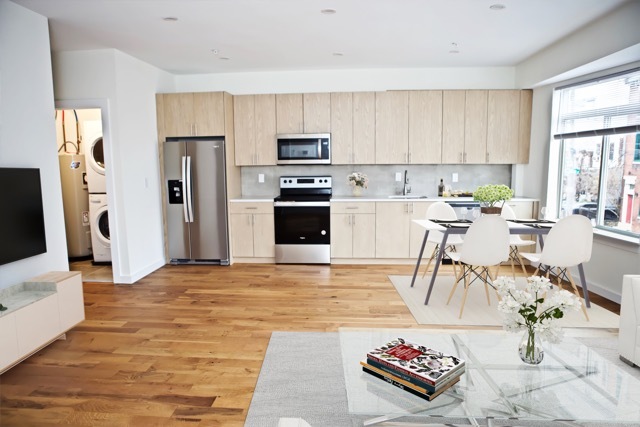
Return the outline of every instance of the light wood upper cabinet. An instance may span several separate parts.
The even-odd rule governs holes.
[[[496,164],[503,164],[516,163],[518,159],[519,126],[520,114],[520,90],[495,90],[489,92],[488,99],[487,140],[487,163]]]
[[[270,94],[264,95],[243,95],[234,97],[234,124],[235,146],[235,164],[239,166],[250,165],[275,165],[276,161],[275,146],[276,118],[275,95]]]
[[[328,93],[315,93],[311,94],[303,94],[303,125],[304,133],[327,133],[331,132],[331,95]]]
[[[331,124],[332,146],[332,164],[375,164],[375,92],[359,92],[355,93],[345,92],[343,93],[331,93]]]
[[[442,160],[442,122],[443,108],[442,91],[409,91],[409,132],[408,137],[409,157],[410,163],[419,164],[439,164]]]
[[[163,94],[164,124],[165,135],[170,137],[191,136],[223,136],[225,132],[224,96],[222,92],[203,92],[201,93],[185,93]]]
[[[344,92],[340,93],[331,93],[330,97],[331,123],[331,156],[332,164],[351,164],[353,156],[353,94],[349,92]]]
[[[465,91],[459,90],[443,91],[443,100],[442,153],[442,163],[447,164],[456,164],[465,162],[465,119],[466,97]]]
[[[522,90],[520,93],[519,127],[518,144],[518,152],[517,163],[529,163],[530,143],[532,108],[532,90]]]
[[[408,144],[408,130],[409,120],[408,105],[409,91],[391,91],[389,92],[376,92],[376,99],[375,145],[376,157],[376,164],[402,164],[410,162]]]
[[[290,134],[303,133],[304,128],[303,99],[303,94],[276,94],[276,134]]]
[[[376,159],[375,149],[376,109],[375,104],[376,97],[375,92],[353,92],[353,149],[352,164],[374,164]]]
[[[481,164],[486,163],[487,143],[487,113],[488,91],[484,90],[470,90],[465,92],[465,116],[464,145],[464,162],[472,164]]]

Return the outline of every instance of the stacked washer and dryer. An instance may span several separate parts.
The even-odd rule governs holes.
[[[93,121],[87,120],[83,122],[83,141],[87,162],[86,173],[89,195],[89,208],[91,237],[94,262],[112,262],[111,254],[108,212],[108,204],[106,190],[105,166],[102,127],[102,123],[98,120]]]

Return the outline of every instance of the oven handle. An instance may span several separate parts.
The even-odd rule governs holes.
[[[303,202],[292,201],[288,202],[274,202],[274,207],[330,207],[330,202]]]

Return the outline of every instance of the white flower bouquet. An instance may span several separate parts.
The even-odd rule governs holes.
[[[558,342],[562,337],[562,329],[555,324],[555,320],[563,317],[566,312],[581,310],[581,302],[574,294],[565,290],[559,290],[546,297],[547,292],[553,287],[547,277],[537,276],[531,276],[527,278],[527,284],[524,290],[516,289],[514,280],[510,277],[500,276],[493,283],[501,299],[498,305],[498,310],[505,314],[504,323],[504,329],[509,332],[514,332],[526,330],[528,334],[528,338],[526,350],[528,356],[533,356],[534,348],[534,342],[536,334],[542,339],[551,342]]]
[[[369,180],[366,174],[359,172],[354,172],[348,175],[348,180],[349,184],[353,187],[358,187],[367,188],[368,186]]]
[[[498,185],[487,185],[478,187],[473,193],[474,200],[479,202],[488,207],[493,207],[500,202],[499,208],[503,205],[505,201],[510,200],[513,196],[513,191],[506,185],[500,184]]]

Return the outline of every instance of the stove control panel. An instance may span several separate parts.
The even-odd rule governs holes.
[[[280,179],[280,189],[301,189],[305,188],[312,189],[323,189],[332,187],[332,176],[282,176]]]

